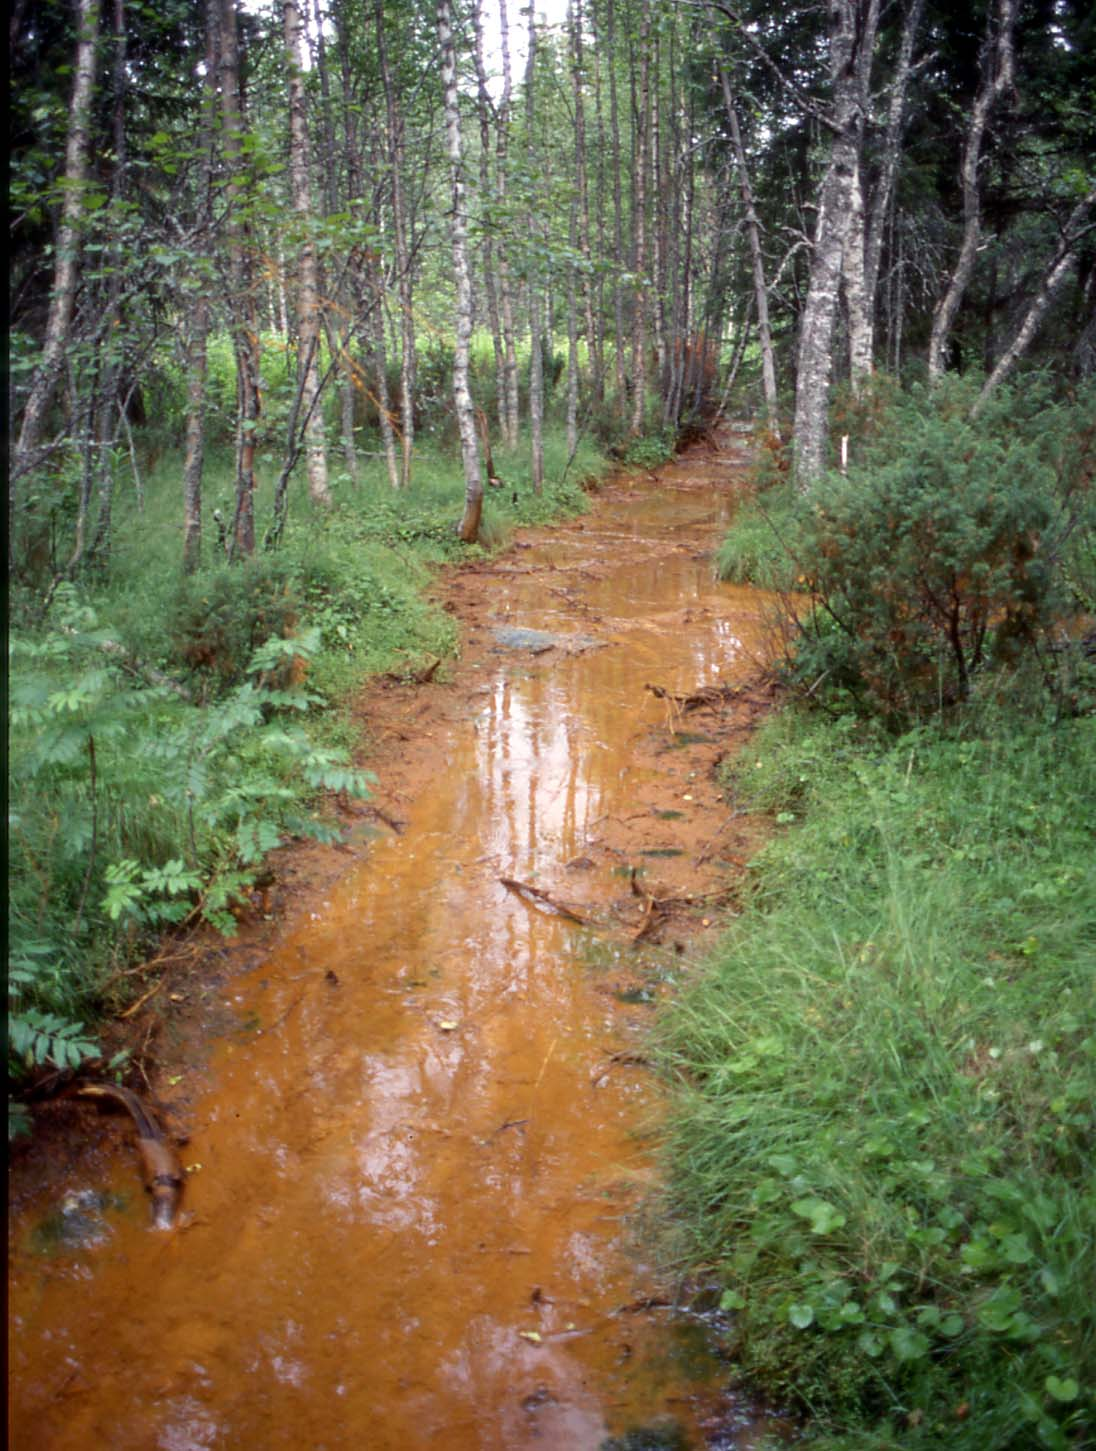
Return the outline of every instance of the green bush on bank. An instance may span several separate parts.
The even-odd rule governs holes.
[[[997,395],[974,420],[969,413],[977,394],[969,380],[956,380],[931,393],[879,388],[855,414],[861,425],[848,475],[829,474],[805,495],[797,495],[769,461],[719,552],[721,575],[808,594],[813,608],[800,612],[786,669],[792,682],[844,692],[864,712],[883,716],[897,729],[970,698],[999,667],[1035,662],[1058,709],[1077,709],[1092,690],[1083,653],[1071,648],[1061,624],[1079,609],[1091,611],[1096,591],[1096,395],[1090,389],[1071,402],[1053,401],[1036,383]]]
[[[786,713],[765,729],[738,770],[739,791],[783,823],[756,863],[753,903],[729,930],[699,983],[667,1011],[661,1058],[676,1087],[666,1151],[669,1212],[678,1264],[718,1275],[734,1325],[736,1362],[777,1400],[809,1414],[812,1441],[827,1446],[1002,1448],[1077,1447],[1096,1431],[1096,1029],[1096,721],[1088,717],[1047,730],[1015,723],[945,735],[920,730],[888,743],[852,723]]]

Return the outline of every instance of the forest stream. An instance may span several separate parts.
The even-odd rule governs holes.
[[[218,1037],[183,1087],[185,1195],[178,1229],[154,1230],[130,1138],[118,1134],[70,1175],[17,1202],[10,1243],[10,1438],[17,1451],[196,1451],[200,1448],[509,1448],[753,1447],[762,1422],[733,1389],[733,1327],[659,1278],[636,1221],[651,1184],[660,1093],[644,1039],[659,999],[674,991],[732,903],[736,872],[755,846],[757,826],[733,812],[714,775],[719,759],[742,745],[766,699],[758,678],[769,603],[759,592],[715,583],[712,556],[733,506],[747,446],[734,434],[693,448],[657,474],[620,477],[600,492],[586,517],[526,534],[502,557],[452,574],[444,587],[465,631],[461,659],[427,682],[391,684],[362,708],[375,743],[376,796],[354,824],[341,872],[286,920],[250,972],[210,980]],[[173,1099],[170,1079],[154,1083],[157,1103]]]

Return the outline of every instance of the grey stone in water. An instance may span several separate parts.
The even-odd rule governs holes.
[[[121,1200],[116,1196],[89,1189],[65,1192],[58,1208],[46,1215],[36,1226],[31,1236],[35,1251],[46,1254],[65,1249],[89,1248],[102,1243],[110,1237],[112,1230],[105,1218],[105,1213],[123,1207]]]
[[[517,627],[501,627],[494,630],[495,639],[503,649],[528,651],[534,654],[540,654],[557,646],[558,638],[548,633],[533,629]]]

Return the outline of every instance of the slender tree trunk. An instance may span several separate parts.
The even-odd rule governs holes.
[[[754,303],[762,365],[763,392],[768,425],[773,434],[779,439],[778,399],[768,306],[768,295],[758,217],[734,98],[726,68],[721,63],[719,73],[734,150],[748,237],[754,284]]]
[[[1054,298],[1076,264],[1080,239],[1092,226],[1087,224],[1087,216],[1096,203],[1096,189],[1092,189],[1073,211],[1064,230],[1062,243],[1055,258],[1031,300],[1015,336],[1002,354],[984,385],[971,411],[972,416],[976,416],[992,393],[1009,375],[1030,344]]]
[[[367,264],[370,288],[373,294],[373,315],[376,319],[373,336],[374,372],[379,426],[390,484],[394,490],[404,486],[400,463],[397,457],[395,430],[393,426],[391,404],[387,376],[387,349],[383,303],[383,290],[375,264],[371,262]]]
[[[1019,0],[996,0],[996,25],[992,24],[983,53],[981,82],[975,100],[962,158],[960,171],[963,199],[964,225],[958,258],[947,287],[934,312],[928,357],[929,383],[937,383],[943,376],[951,330],[974,269],[981,236],[981,189],[978,175],[985,132],[991,114],[998,101],[1013,88],[1013,36]]]
[[[849,224],[852,188],[859,157],[878,18],[878,0],[836,0],[830,11],[830,64],[834,97],[830,121],[833,131],[830,157],[821,186],[808,292],[801,316],[794,433],[797,486],[804,491],[824,473],[826,458],[828,393],[832,366],[832,338]]]
[[[100,0],[79,0],[77,12],[77,42],[74,80],[69,112],[64,171],[63,198],[56,250],[56,259],[41,359],[34,372],[23,413],[9,477],[9,525],[13,522],[12,486],[17,479],[35,465],[45,419],[61,373],[69,341],[76,291],[81,227],[85,209],[88,154],[100,18]],[[9,559],[13,532],[9,527]]]
[[[655,360],[656,388],[665,399],[667,360],[666,333],[666,300],[669,271],[668,221],[673,205],[672,193],[669,188],[663,152],[665,139],[661,105],[661,78],[662,62],[660,41],[657,35],[648,47],[652,54],[652,78],[648,79],[649,151],[649,177],[651,253],[651,288],[647,291],[652,300],[649,312]]]
[[[220,0],[220,23],[219,64],[225,163],[228,174],[226,191],[229,207],[229,234],[232,324],[237,376],[237,432],[236,499],[230,546],[231,556],[253,554],[255,545],[254,520],[254,466],[260,410],[260,347],[256,320],[246,224],[239,215],[249,179],[249,163],[245,159],[236,0]]]
[[[125,348],[120,313],[124,261],[120,242],[115,238],[110,242],[107,296],[101,326],[103,366],[97,435],[99,490],[99,506],[95,535],[88,554],[101,570],[107,566],[111,549],[115,454],[118,424],[118,405]],[[111,85],[113,164],[110,191],[110,207],[119,212],[125,198],[127,162],[125,120],[125,104],[127,84],[127,48],[125,0],[113,0]]]
[[[842,274],[847,314],[850,376],[853,392],[859,396],[873,370],[873,302],[867,295],[865,272],[865,213],[859,162],[857,157],[850,182],[848,232],[842,265]]]
[[[544,473],[543,446],[543,416],[544,398],[543,375],[542,300],[540,292],[539,261],[534,254],[530,261],[528,287],[530,327],[530,366],[529,409],[531,440],[531,468],[534,491],[539,494],[542,490]],[[532,237],[539,235],[537,168],[538,162],[535,138],[535,67],[537,40],[534,5],[530,5],[528,12],[528,53],[525,86],[527,145],[527,166],[530,190],[529,232]]]
[[[606,238],[607,196],[606,177],[606,157],[609,149],[606,142],[602,88],[602,66],[597,14],[598,9],[597,0],[592,0],[589,11],[593,44],[593,72],[596,138],[596,155],[594,213],[596,232],[596,254],[598,261],[603,263],[608,257]],[[592,385],[594,396],[599,404],[603,403],[606,383],[605,368],[605,303],[604,266],[595,269],[591,282],[593,314],[596,337],[596,371]],[[592,253],[595,244],[591,241]]]
[[[520,424],[519,375],[515,337],[513,287],[506,235],[500,234],[497,247],[499,308],[504,360],[504,388],[500,408],[503,437],[509,447],[516,448]],[[512,91],[512,77],[506,0],[499,0],[500,24],[500,45],[503,73],[503,84],[496,115],[496,192],[500,214],[504,214],[507,193],[509,137]]]
[[[474,57],[477,80],[477,111],[480,135],[480,201],[483,237],[482,248],[482,271],[495,364],[496,392],[496,415],[500,432],[505,436],[506,391],[505,352],[501,334],[498,294],[494,262],[494,235],[496,220],[494,215],[490,176],[491,136],[491,108],[484,53],[484,36],[481,0],[473,0]]]
[[[377,47],[385,98],[391,189],[393,232],[400,320],[401,354],[401,483],[406,488],[411,482],[414,437],[415,343],[412,266],[408,237],[407,213],[404,192],[403,125],[390,68],[384,18],[383,0],[375,0],[375,15]]]
[[[327,509],[332,502],[328,481],[325,432],[321,396],[320,347],[321,343],[319,269],[313,236],[314,218],[310,180],[311,160],[303,72],[303,24],[296,0],[283,0],[290,134],[289,165],[292,200],[300,233],[297,266],[297,332],[298,370],[309,493],[313,503]]]
[[[208,287],[197,278],[186,344],[187,398],[183,471],[183,570],[188,575],[200,569],[202,529],[202,485],[204,461],[207,366],[207,344],[212,312]],[[204,80],[201,119],[200,212],[205,252],[211,247],[213,138],[217,101],[218,38],[218,0],[207,0],[205,13],[206,25],[206,72]]]
[[[451,234],[453,264],[456,283],[456,337],[453,384],[454,402],[460,436],[465,479],[465,505],[458,533],[463,542],[474,543],[478,537],[482,512],[483,485],[475,423],[475,410],[469,384],[469,347],[472,328],[472,295],[467,242],[467,222],[458,95],[450,0],[438,0],[437,30],[441,54],[447,148],[450,166],[452,203]]]
[[[575,172],[578,251],[583,260],[584,268],[581,288],[584,308],[586,339],[590,365],[592,395],[600,402],[603,370],[600,341],[594,313],[592,281],[589,198],[584,85],[584,49],[582,32],[583,16],[581,0],[568,1],[568,26],[571,43],[571,65],[575,142]]]
[[[624,313],[622,276],[625,270],[623,238],[623,218],[619,124],[616,66],[617,62],[614,0],[608,0],[606,14],[610,103],[611,162],[613,183],[614,241],[613,261],[614,265],[614,348],[617,396],[616,407],[618,415],[623,419],[626,407],[627,391],[624,352]]]
[[[358,482],[358,465],[354,428],[355,377],[350,345],[353,333],[353,323],[349,315],[347,283],[348,269],[344,269],[329,306],[320,310],[330,351],[337,366],[340,423],[339,430],[345,467],[351,481]],[[322,195],[325,215],[330,216],[339,210],[338,150],[333,102],[327,59],[327,46],[321,0],[312,0],[313,29],[309,41],[314,67],[320,79],[321,111],[323,136]],[[335,312],[338,322],[330,317],[331,309]]]
[[[890,96],[878,178],[872,192],[866,227],[864,262],[864,293],[869,326],[872,330],[870,345],[874,358],[874,334],[878,281],[884,231],[893,209],[894,186],[901,150],[902,137],[905,125],[906,99],[913,70],[913,52],[924,8],[924,0],[910,0],[905,16]]]
[[[573,259],[577,248],[578,232],[577,218],[578,204],[576,199],[571,203],[569,227],[569,245],[572,256],[568,266],[567,299],[567,318],[568,340],[566,426],[568,458],[574,458],[578,444],[578,408],[579,378],[576,269]]]
[[[638,96],[635,114],[636,160],[634,179],[633,251],[635,276],[632,345],[632,372],[633,392],[630,431],[633,436],[642,435],[645,415],[647,379],[646,361],[647,321],[647,194],[650,130],[650,0],[642,0],[640,20]]]

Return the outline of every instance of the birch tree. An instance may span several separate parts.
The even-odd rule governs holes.
[[[322,409],[320,365],[320,296],[310,176],[311,164],[303,69],[302,19],[296,0],[284,0],[283,8],[289,115],[289,167],[292,202],[298,225],[297,286],[297,308],[298,388],[302,417],[309,493],[313,503],[328,508],[332,502],[328,481],[325,433]]]
[[[828,45],[832,100],[826,122],[831,133],[830,157],[819,190],[818,213],[814,236],[808,290],[800,321],[794,432],[795,468],[798,487],[806,490],[825,469],[834,324],[861,147],[878,18],[878,0],[835,0],[829,11]]]
[[[452,209],[450,219],[450,236],[456,290],[455,349],[453,375],[453,396],[460,438],[465,481],[465,504],[458,530],[459,536],[465,543],[474,543],[478,537],[482,513],[483,485],[475,423],[475,413],[469,379],[469,348],[472,329],[472,289],[468,256],[467,217],[455,51],[452,29],[452,12],[450,0],[438,0],[437,31],[441,56],[445,127],[450,170]]]
[[[92,99],[95,85],[100,18],[100,0],[78,0],[74,83],[69,108],[61,212],[56,244],[54,272],[41,357],[34,372],[13,453],[9,485],[35,465],[47,412],[54,396],[70,336],[79,273],[80,235],[85,209]]]

